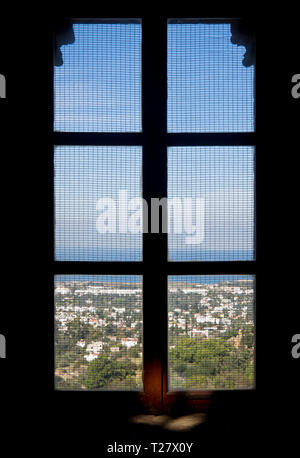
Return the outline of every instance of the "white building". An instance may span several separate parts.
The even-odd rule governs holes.
[[[87,349],[86,347],[87,352],[92,353],[97,353],[99,354],[103,349],[103,342],[99,341],[94,341],[87,345]]]
[[[55,290],[55,294],[63,294],[63,295],[71,293],[69,292],[71,291],[67,288],[63,287],[57,287]]]
[[[90,353],[90,354],[84,356],[85,359],[89,362],[95,359],[97,359],[98,355],[99,354],[94,353]]]
[[[136,345],[137,345],[138,339],[136,338],[122,338],[121,340],[121,344],[127,347],[127,349],[128,349]]]
[[[84,340],[81,340],[77,342],[76,345],[83,348],[83,346],[84,348],[86,344]]]

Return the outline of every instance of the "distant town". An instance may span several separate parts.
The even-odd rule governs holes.
[[[56,388],[69,390],[90,389],[142,390],[143,337],[142,332],[142,283],[79,281],[63,281],[55,283],[55,343],[56,367],[55,378]],[[216,283],[169,282],[168,336],[169,342],[169,388],[177,390],[192,389],[223,389],[252,388],[254,381],[254,289],[253,280],[236,280]]]

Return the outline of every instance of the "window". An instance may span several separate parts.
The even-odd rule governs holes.
[[[144,19],[73,21],[75,42],[62,48],[62,64],[54,69],[54,173],[55,237],[54,256],[55,294],[56,390],[139,391],[144,394],[147,406],[162,411],[176,391],[193,391],[199,394],[211,390],[250,389],[255,385],[255,293],[256,271],[256,221],[254,68],[243,64],[245,49],[231,42],[231,28],[234,20]],[[153,199],[168,198],[168,234],[162,222],[154,231]]]
[[[111,212],[120,213],[121,209],[125,211],[126,202],[141,196],[142,148],[137,146],[56,146],[54,156],[55,178],[55,235],[56,259],[60,261],[140,261],[142,257],[142,234],[129,232],[122,228],[116,216],[112,222],[116,228],[106,227],[101,215],[111,203]],[[120,192],[125,193],[122,200],[118,199]]]
[[[168,299],[169,310],[168,314],[169,374],[169,390],[196,390],[200,387],[204,390],[239,389],[246,389],[254,387],[254,277],[243,275],[212,275],[208,276],[169,276]]]
[[[142,388],[142,284],[140,276],[103,276],[81,275],[57,275],[55,279],[55,345],[56,367],[56,388],[61,389],[84,389],[137,390]]]
[[[253,132],[254,128],[253,67],[245,67],[242,63],[245,48],[233,45],[231,41],[231,30],[230,23],[188,23],[177,21],[169,21],[168,28],[168,132]]]
[[[141,26],[140,22],[128,23],[112,23],[106,22],[98,24],[92,23],[86,24],[74,23],[75,43],[63,49],[63,65],[55,69],[55,114],[54,127],[56,131],[71,132],[141,132]]]

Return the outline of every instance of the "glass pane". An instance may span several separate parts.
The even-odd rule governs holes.
[[[55,280],[55,388],[61,390],[142,390],[142,276],[103,276],[81,275],[56,275]]]
[[[168,151],[168,165],[169,247],[169,258],[173,261],[219,261],[254,260],[254,147],[171,147]]]
[[[142,147],[65,146],[55,147],[55,253],[57,261],[140,261],[142,257],[142,208],[137,201],[141,200]]]
[[[254,130],[254,67],[245,67],[242,63],[246,48],[231,43],[230,24],[179,24],[168,24],[168,132],[249,132]]]
[[[63,65],[55,68],[54,84],[55,94],[55,118],[54,127],[55,131],[84,132],[134,132],[141,131],[141,23],[103,23],[101,24],[74,24],[75,44],[62,47]]]
[[[254,368],[255,350],[254,297],[254,276],[214,275],[216,276],[169,276],[168,298],[169,386],[169,390],[201,390],[244,389],[253,388],[255,381],[255,372]]]

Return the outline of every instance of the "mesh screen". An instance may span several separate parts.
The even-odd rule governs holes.
[[[140,261],[142,257],[142,228],[140,224],[132,225],[132,219],[138,215],[138,206],[135,212],[128,212],[135,199],[141,198],[141,183],[142,149],[138,147],[68,146],[55,147],[55,253],[57,261]],[[139,217],[133,221],[139,223],[143,218]]]
[[[217,276],[169,276],[168,297],[169,390],[183,390],[187,389],[204,390],[240,389],[253,388],[255,381],[254,359],[255,355],[254,300],[254,276],[215,275]]]
[[[253,67],[245,68],[242,63],[245,51],[244,47],[231,44],[230,24],[168,24],[168,132],[246,132],[254,130],[254,72]]]
[[[55,279],[55,388],[63,390],[113,390],[142,390],[142,278],[138,276],[119,276],[57,275]]]
[[[254,256],[254,147],[170,147],[168,151],[168,180],[169,216],[169,258],[173,261],[218,261],[253,260]]]
[[[55,131],[84,132],[133,132],[141,130],[141,25],[137,23],[118,23],[110,24],[74,24],[75,44],[62,47],[63,65],[55,68],[54,82],[55,98],[55,116],[54,127]]]

